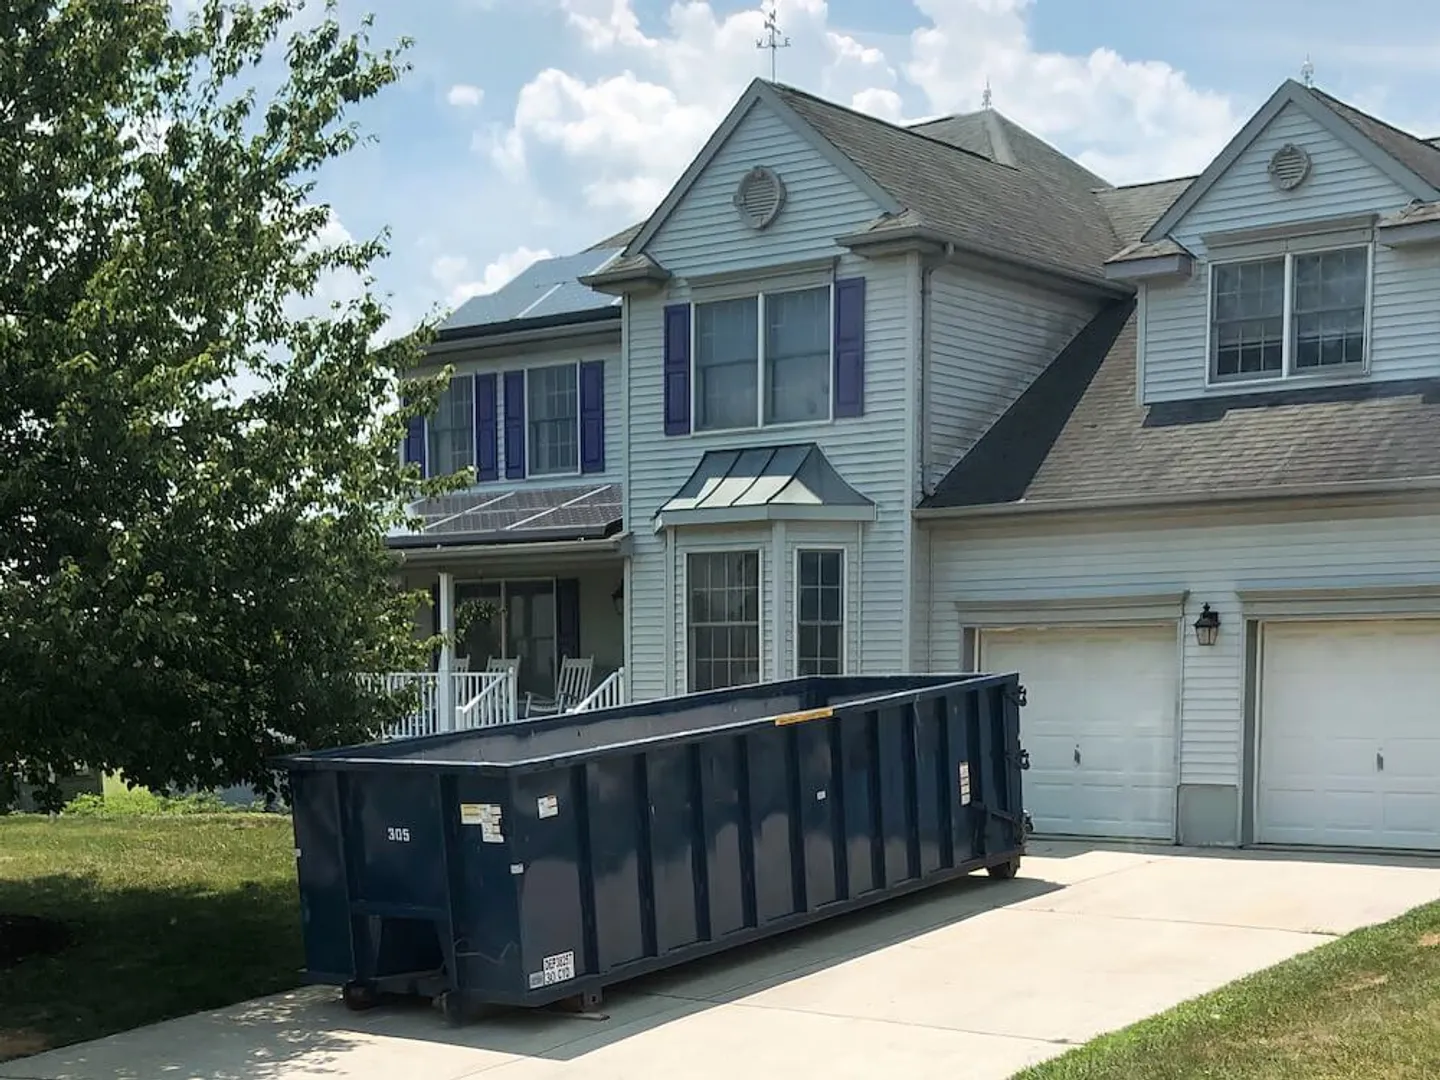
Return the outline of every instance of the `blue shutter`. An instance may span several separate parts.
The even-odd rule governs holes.
[[[505,475],[511,479],[523,479],[526,474],[526,427],[525,374],[523,370],[504,372],[504,431]]]
[[[863,416],[864,403],[865,278],[836,280],[834,287],[834,417]]]
[[[690,406],[691,402],[690,377],[690,330],[691,310],[689,304],[667,305],[664,310],[664,357],[663,361],[664,395],[664,428],[666,436],[683,435],[690,433]]]
[[[497,375],[492,372],[475,374],[474,380],[475,428],[475,459],[477,480],[481,482],[498,480],[498,446]]]
[[[580,461],[582,474],[604,471],[605,466],[605,415],[604,360],[582,362],[579,366],[579,389]]]
[[[426,474],[426,434],[425,419],[422,415],[408,418],[406,434],[401,447],[402,461],[405,464],[415,463],[420,465],[422,476]],[[402,398],[402,406],[408,404],[408,400]]]

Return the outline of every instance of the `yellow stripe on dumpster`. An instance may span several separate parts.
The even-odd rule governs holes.
[[[815,720],[830,718],[834,713],[832,706],[790,713],[777,716],[774,721],[775,726],[783,726],[797,724]]]

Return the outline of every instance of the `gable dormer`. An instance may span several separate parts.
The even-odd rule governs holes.
[[[1142,400],[1147,403],[1204,396],[1440,376],[1440,242],[1423,209],[1440,203],[1440,150],[1314,89],[1288,81],[1140,239],[1107,263],[1109,276],[1136,282],[1140,290],[1139,334]]]

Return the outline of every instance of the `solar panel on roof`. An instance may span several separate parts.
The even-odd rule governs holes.
[[[588,539],[610,536],[623,520],[622,487],[612,484],[590,484],[551,488],[519,488],[501,492],[471,492],[426,499],[412,509],[426,522],[419,533],[403,532],[390,536],[391,545],[400,547],[458,544],[523,542],[527,540]]]
[[[618,254],[618,249],[605,249],[542,260],[531,265],[495,292],[469,298],[440,325],[440,332],[465,328],[469,329],[527,318],[548,317],[602,309],[615,305],[616,298],[592,290],[580,284],[577,278],[598,270]]]

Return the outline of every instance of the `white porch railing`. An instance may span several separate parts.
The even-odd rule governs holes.
[[[517,717],[517,699],[514,671],[502,672],[459,672],[451,674],[450,700],[453,704],[453,713],[448,723],[442,715],[441,674],[434,672],[403,672],[364,676],[378,681],[386,693],[416,692],[418,697],[416,710],[389,727],[384,734],[386,738],[410,738],[450,731],[513,722]]]
[[[625,668],[621,667],[605,678],[592,692],[570,711],[575,712],[585,712],[613,708],[625,703],[626,699],[625,676]]]

